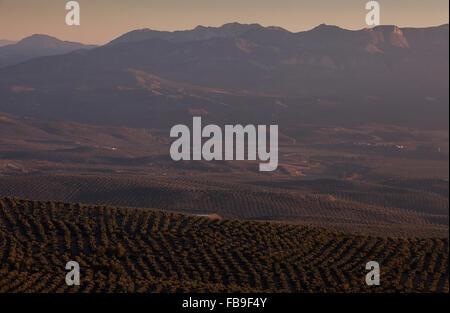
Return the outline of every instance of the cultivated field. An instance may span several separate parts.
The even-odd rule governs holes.
[[[222,217],[245,220],[276,221],[295,224],[320,226],[342,231],[376,235],[412,237],[448,237],[448,182],[437,180],[408,180],[404,181],[396,180],[385,181],[378,184],[329,179],[315,180],[276,180],[270,179],[255,181],[237,180],[229,175],[217,177],[210,175],[185,176],[181,175],[162,176],[92,175],[31,175],[29,176],[0,176],[0,196],[14,196],[25,199],[54,200],[102,205],[149,208],[191,214],[217,214]]]
[[[397,239],[382,237],[352,235],[318,228],[270,223],[195,217],[152,210],[95,206],[57,202],[27,201],[3,197],[0,202],[0,292],[214,292],[251,291],[290,292],[448,292],[449,285],[448,258],[448,239]],[[65,263],[70,260],[77,260],[81,267],[81,286],[70,287],[65,284]],[[379,261],[381,269],[381,285],[369,287],[365,283],[365,264],[372,260]]]

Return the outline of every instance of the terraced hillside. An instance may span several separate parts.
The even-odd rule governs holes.
[[[66,175],[52,176],[31,175],[33,176],[0,176],[0,196],[15,196],[26,199],[53,200],[103,205],[154,208],[170,211],[192,214],[217,214],[221,217],[248,220],[278,221],[295,224],[321,226],[341,231],[377,235],[415,237],[448,237],[449,210],[448,191],[448,182],[440,181],[407,182],[392,181],[376,184],[372,184],[340,180],[280,181],[235,181],[226,177],[216,178],[209,176],[128,176],[124,175],[108,176],[81,175],[75,176]]]
[[[327,292],[449,292],[448,250],[448,239],[404,239],[351,235],[319,228],[272,223],[203,218],[143,209],[105,207],[57,202],[29,201],[3,197],[0,201],[0,292],[169,292],[212,291]],[[70,260],[78,261],[81,268],[81,286],[70,287],[65,284],[65,263]],[[365,264],[372,260],[379,261],[381,269],[381,286],[365,286]]]

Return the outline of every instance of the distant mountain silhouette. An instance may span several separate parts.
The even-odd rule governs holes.
[[[19,63],[35,57],[46,56],[68,53],[69,52],[80,49],[87,49],[95,47],[94,45],[86,45],[76,42],[62,41],[56,38],[47,35],[35,34],[25,38],[16,43],[13,42],[0,48],[0,67],[3,67]]]
[[[354,31],[324,24],[308,31],[293,33],[278,27],[265,27],[255,24],[245,25],[234,23],[216,27],[197,27],[193,30],[173,32],[138,30],[123,35],[104,46],[94,49],[77,51],[63,55],[40,58],[0,70],[0,96],[9,102],[0,105],[0,111],[42,118],[73,119],[83,122],[132,125],[139,122],[141,126],[157,123],[170,124],[182,115],[197,110],[206,111],[217,120],[239,117],[245,121],[254,117],[252,111],[258,106],[257,115],[266,120],[289,124],[301,121],[318,122],[377,122],[448,127],[449,39],[449,25],[425,28],[401,28],[394,26],[382,26]]]
[[[16,43],[15,41],[0,39],[0,47]]]

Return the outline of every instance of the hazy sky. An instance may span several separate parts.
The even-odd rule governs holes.
[[[103,44],[128,31],[140,28],[150,28],[160,30],[174,30],[191,29],[198,25],[211,26],[219,26],[227,22],[258,23],[264,26],[277,25],[292,31],[308,30],[322,23],[336,25],[350,29],[365,28],[365,4],[367,0],[170,0],[79,0],[81,11],[81,26],[66,26],[65,21],[65,5],[68,0],[0,0],[0,39],[18,40],[35,33],[41,33],[51,35],[61,39],[89,43]],[[449,22],[449,0],[379,0],[381,8],[381,23],[418,27],[439,25]]]

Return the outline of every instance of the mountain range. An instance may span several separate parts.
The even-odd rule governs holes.
[[[207,27],[199,26],[192,30],[169,32],[146,29],[129,32],[100,47],[81,50],[74,45],[65,48],[76,50],[69,53],[38,58],[0,69],[0,111],[30,118],[64,120],[102,124],[146,127],[155,126],[168,126],[200,113],[215,121],[278,122],[282,124],[294,124],[302,121],[320,123],[391,123],[430,127],[448,128],[449,38],[449,24],[434,27],[422,28],[400,28],[396,26],[381,26],[353,31],[323,24],[309,31],[294,33],[278,27],[264,27],[257,24],[245,25],[231,22],[220,27]],[[0,49],[25,45],[20,43]],[[43,45],[49,49],[53,45]]]

